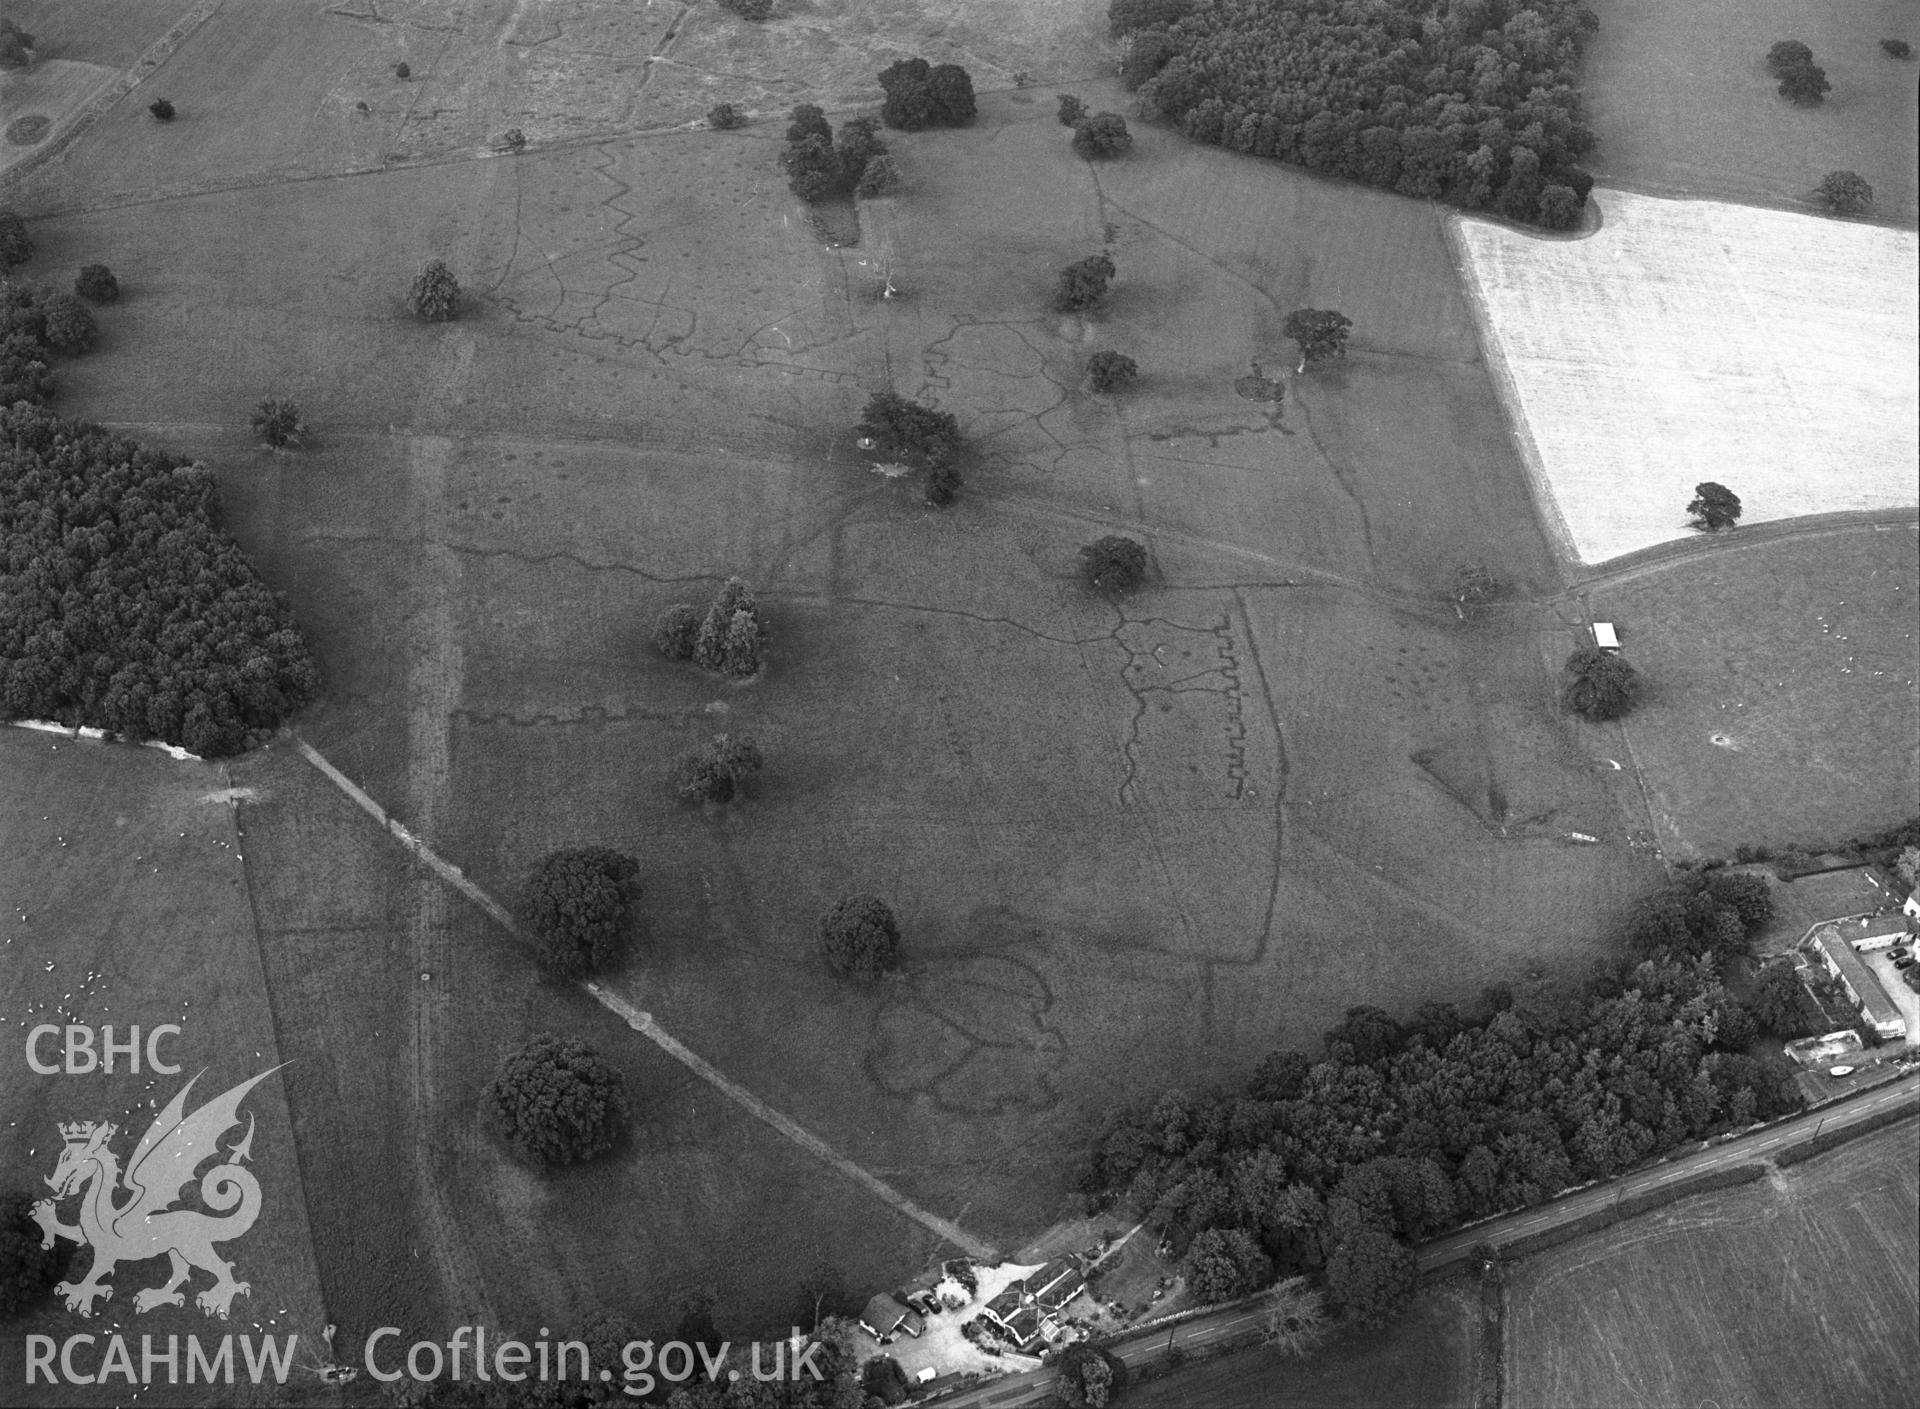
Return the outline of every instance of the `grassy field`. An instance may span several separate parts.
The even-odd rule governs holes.
[[[1814,0],[1614,0],[1600,10],[1603,27],[1586,45],[1581,82],[1599,145],[1590,162],[1602,180],[1663,193],[1805,208],[1822,176],[1835,169],[1855,169],[1875,188],[1877,217],[1912,228],[1917,216],[1914,130],[1920,114],[1913,63],[1893,60],[1878,48],[1882,37],[1920,43],[1911,6],[1892,0],[1833,7]],[[1798,109],[1776,93],[1777,82],[1765,72],[1764,56],[1774,41],[1795,37],[1808,45],[1833,86],[1823,105]]]
[[[1381,1333],[1345,1332],[1303,1361],[1263,1348],[1226,1356],[1128,1389],[1124,1403],[1144,1409],[1398,1409],[1469,1409],[1473,1402],[1474,1364],[1479,1328],[1477,1289],[1469,1282],[1450,1282],[1422,1290],[1405,1316]]]
[[[1809,1406],[1901,1406],[1913,1401],[1920,1338],[1916,1273],[1920,1260],[1920,1132],[1909,1120],[1754,1184],[1699,1196],[1524,1261],[1513,1272],[1507,1300],[1505,1403],[1518,1409],[1557,1404],[1791,1404]]]
[[[174,762],[161,754],[8,729],[0,738],[0,986],[9,1074],[0,1087],[0,1142],[7,1189],[41,1193],[61,1151],[58,1123],[109,1119],[121,1127],[110,1146],[125,1164],[159,1107],[202,1070],[189,1109],[294,1055],[278,1046],[273,999],[265,984],[224,768]],[[252,1292],[235,1299],[228,1322],[209,1320],[190,1299],[212,1283],[207,1272],[193,1273],[185,1306],[135,1314],[134,1293],[167,1280],[164,1260],[122,1263],[108,1283],[117,1290],[85,1327],[96,1335],[139,1335],[298,1334],[303,1381],[329,1318],[311,1244],[307,1192],[288,1101],[296,1066],[268,1078],[245,1097],[241,1118],[258,1121],[250,1151],[263,1194],[259,1220],[243,1237],[221,1248]],[[129,1071],[122,1055],[113,1073],[41,1075],[29,1072],[23,1050],[28,1030],[43,1023],[115,1026],[115,1040],[171,1022],[183,1031],[162,1041],[161,1058],[183,1068],[176,1076]],[[13,1321],[0,1341],[0,1381],[22,1393],[25,1334],[70,1335],[77,1319],[50,1297],[44,1308]],[[116,1403],[114,1390],[40,1385],[33,1390],[38,1405]],[[42,1039],[42,1058],[58,1062],[61,1039]],[[83,1277],[93,1254],[76,1253],[73,1278]],[[261,1395],[240,1389],[232,1403],[266,1402]],[[63,1222],[76,1221],[71,1201],[59,1209]]]
[[[1914,603],[1920,596],[1914,529],[1909,525],[1878,531],[1865,526],[1784,541],[1741,541],[1738,530],[1707,554],[1678,557],[1592,584],[1583,603],[1593,618],[1618,622],[1625,651],[1647,681],[1648,698],[1622,725],[1644,777],[1661,845],[1675,856],[1728,855],[1740,844],[1818,845],[1877,830],[1912,813],[1920,775],[1910,744],[1920,726],[1920,638],[1916,637]],[[1580,625],[1570,622],[1563,649],[1571,650]]]
[[[1143,132],[1126,162],[1088,169],[1040,89],[986,97],[977,129],[894,139],[909,184],[864,248],[817,243],[774,171],[778,128],[622,134],[525,154],[124,204],[112,192],[192,183],[191,147],[144,148],[147,171],[100,132],[35,181],[49,205],[101,191],[95,210],[40,222],[45,258],[112,263],[129,290],[96,355],[63,368],[63,402],[219,467],[228,522],[310,627],[329,683],[302,732],[410,827],[503,899],[549,847],[600,842],[641,858],[646,934],[614,985],[705,1058],[926,1207],[1008,1247],[1067,1211],[1079,1140],[1111,1102],[1238,1078],[1273,1044],[1308,1045],[1350,1003],[1463,999],[1520,968],[1584,969],[1611,914],[1658,875],[1619,843],[1646,820],[1555,710],[1541,650],[1559,583],[1433,210]],[[536,982],[522,954],[283,748],[238,764],[251,881],[310,1181],[321,1276],[348,1341],[373,1324],[563,1323],[600,1304],[656,1313],[679,1284],[713,1283],[726,1325],[780,1325],[800,1272],[827,1257],[868,1289],[933,1255],[931,1237],[734,1112],[583,998]],[[502,1158],[476,1122],[475,1097],[501,1046],[543,1027],[586,1033],[629,1071],[643,1116],[631,1146],[597,1168],[539,1181]],[[973,448],[963,502],[940,514],[864,467],[849,438],[864,397],[888,383],[954,410]],[[654,614],[734,572],[759,588],[775,637],[765,678],[730,688],[661,661],[645,647]],[[886,894],[908,931],[905,972],[868,992],[831,982],[812,953],[819,911],[855,888]],[[232,135],[209,151],[222,181],[346,162],[315,94],[366,58],[325,42],[297,84],[254,169]],[[723,816],[681,811],[663,782],[674,755],[722,727],[757,737],[770,762],[748,800]],[[1073,581],[1078,546],[1114,530],[1151,544],[1155,588],[1116,607]],[[1348,363],[1295,380],[1276,326],[1300,304],[1343,306],[1357,321]],[[1085,320],[1046,311],[1055,269],[1111,241],[1121,271],[1109,308]],[[449,259],[473,296],[459,323],[427,328],[400,315],[406,277],[430,253]],[[244,413],[269,391],[296,395],[315,428],[308,448],[276,456],[251,445]],[[1514,598],[1463,623],[1442,595],[1460,560],[1491,562]],[[767,33],[780,107],[817,95],[798,35],[826,11]],[[1105,345],[1137,357],[1144,377],[1127,398],[1093,397],[1084,360]],[[891,32],[843,29],[828,78],[896,56]],[[1289,383],[1279,414],[1232,391],[1255,357]],[[881,302],[874,251],[889,252],[907,297]],[[1074,87],[1096,109],[1126,101],[1097,81]],[[248,68],[249,102],[279,101]]]
[[[1724,483],[1742,498],[1745,524],[1829,512],[1911,506],[1915,503],[1920,303],[1915,297],[1916,241],[1908,232],[1762,209],[1599,190],[1602,228],[1583,240],[1546,240],[1485,221],[1460,219],[1456,229],[1534,457],[1543,513],[1563,524],[1571,553],[1589,564],[1690,535],[1685,507],[1702,479]]]

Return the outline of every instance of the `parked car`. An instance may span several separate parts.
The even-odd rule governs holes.
[[[1904,970],[1910,968],[1915,964],[1915,960],[1913,956],[1909,955],[1894,960],[1894,965],[1897,970]]]
[[[1910,949],[1904,946],[1898,946],[1889,951],[1889,958],[1896,961],[1901,959],[1910,957]]]
[[[1830,1077],[1843,1077],[1851,1074],[1857,1069],[1850,1065],[1838,1065],[1829,1069],[1827,1073]]]

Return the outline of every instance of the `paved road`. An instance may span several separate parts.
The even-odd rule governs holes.
[[[1920,1112],[1920,1072],[1885,1086],[1781,1123],[1566,1196],[1554,1202],[1471,1227],[1422,1246],[1417,1253],[1422,1272],[1459,1260],[1473,1246],[1483,1242],[1502,1247],[1591,1214],[1620,1199],[1649,1192],[1726,1166],[1754,1163],[1827,1132],[1856,1125],[1892,1107],[1906,1106]],[[1247,1335],[1261,1324],[1261,1309],[1233,1308],[1119,1342],[1111,1348],[1131,1369],[1160,1359],[1170,1343],[1195,1348]],[[1007,1376],[938,1401],[938,1409],[1009,1409],[1037,1403],[1049,1396],[1056,1372],[1050,1367]]]

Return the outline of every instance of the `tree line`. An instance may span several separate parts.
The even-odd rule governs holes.
[[[1580,984],[1488,989],[1471,1015],[1444,1003],[1425,1003],[1408,1022],[1373,1007],[1354,1007],[1328,1034],[1319,1061],[1298,1050],[1274,1051],[1240,1090],[1166,1094],[1153,1104],[1114,1113],[1092,1145],[1080,1186],[1094,1208],[1125,1199],[1186,1254],[1188,1275],[1201,1295],[1217,1299],[1254,1290],[1278,1273],[1309,1274],[1322,1282],[1334,1307],[1377,1326],[1399,1312],[1413,1290],[1413,1244],[1468,1221],[1540,1202],[1577,1183],[1611,1176],[1689,1140],[1791,1112],[1803,1104],[1789,1073],[1744,1051],[1758,1034],[1757,1016],[1720,981],[1723,965],[1745,952],[1773,911],[1766,878],[1717,870],[1684,875],[1639,905],[1620,930],[1621,954]]]
[[[1595,146],[1575,83],[1582,41],[1599,26],[1592,11],[1569,0],[1459,0],[1443,5],[1421,0],[1217,0],[1203,7],[1181,0],[1115,0],[1109,14],[1115,33],[1126,36],[1122,78],[1137,90],[1143,109],[1170,121],[1191,139],[1295,163],[1310,170],[1552,228],[1572,227],[1591,189],[1592,177],[1578,164]]]

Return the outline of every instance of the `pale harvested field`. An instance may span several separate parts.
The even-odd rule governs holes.
[[[1699,1196],[1525,1260],[1514,1270],[1507,1295],[1505,1404],[1514,1408],[1600,1405],[1653,1409],[1702,1404],[1759,1409],[1897,1409],[1920,1396],[1920,1126],[1909,1120],[1753,1184]]]
[[[1462,219],[1456,227],[1495,352],[1505,365],[1524,439],[1530,440],[1544,517],[1559,520],[1572,553],[1589,564],[1690,534],[1683,509],[1701,480],[1723,482],[1744,500],[1746,524],[1827,512],[1913,505],[1920,391],[1916,240],[1913,233],[1743,206],[1665,200],[1608,190],[1596,192],[1603,228],[1585,240],[1544,240],[1491,223]]]

